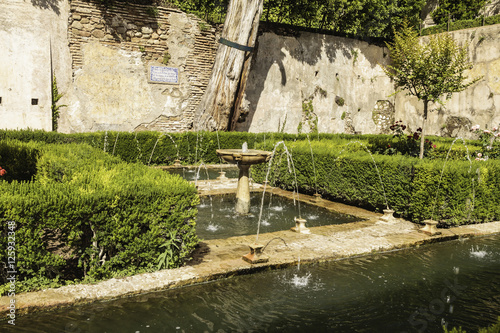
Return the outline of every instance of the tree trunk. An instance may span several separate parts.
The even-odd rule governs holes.
[[[246,73],[243,73],[243,67],[248,72],[248,66],[244,66],[244,62],[249,62],[250,55],[248,51],[244,51],[235,47],[219,44],[217,53],[211,77],[204,95],[201,100],[195,113],[193,128],[196,130],[226,130],[230,124],[232,112],[241,77],[246,77]],[[221,37],[230,42],[245,46],[253,47],[256,39],[259,22],[263,8],[263,0],[230,0],[223,31]]]
[[[425,138],[425,126],[427,121],[428,109],[428,102],[430,102],[426,99],[424,99],[424,110],[422,126],[421,138],[420,145],[420,149],[419,158],[422,159],[423,159],[424,152]]]

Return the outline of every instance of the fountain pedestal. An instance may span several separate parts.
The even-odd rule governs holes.
[[[226,181],[229,179],[224,175],[227,174],[223,171],[221,171],[220,170],[219,175],[216,179],[220,181]]]
[[[236,196],[237,202],[235,208],[236,212],[240,214],[245,214],[249,213],[250,209],[250,196],[249,177],[249,173],[250,165],[239,165],[239,173],[237,191]]]
[[[419,231],[431,236],[441,234],[440,230],[439,232],[438,230],[436,226],[437,226],[438,222],[434,220],[426,220],[422,221],[426,224],[423,228],[419,229]]]
[[[242,257],[243,260],[252,264],[268,262],[269,261],[269,257],[263,254],[262,251],[264,245],[255,243],[253,244],[249,244],[250,249],[250,253],[247,254]]]
[[[215,151],[219,157],[232,164],[236,164],[239,169],[239,174],[237,192],[236,196],[237,201],[235,209],[238,214],[248,214],[250,210],[250,197],[249,174],[250,165],[263,163],[270,160],[272,152],[250,149],[219,149]]]
[[[378,220],[386,223],[390,223],[395,222],[395,219],[393,215],[394,211],[395,210],[388,209],[384,209],[383,211],[384,215],[378,219]]]
[[[295,220],[296,226],[291,228],[292,231],[305,234],[310,234],[310,229],[308,229],[305,225],[307,221],[306,219],[300,218],[295,217]]]

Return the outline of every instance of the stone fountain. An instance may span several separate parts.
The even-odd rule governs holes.
[[[251,165],[268,162],[272,155],[272,152],[252,149],[247,149],[246,141],[243,145],[242,149],[220,149],[216,150],[217,155],[229,163],[236,164],[239,170],[239,174],[236,198],[237,198],[235,209],[238,214],[248,214],[250,210],[250,199],[249,176],[249,170]]]

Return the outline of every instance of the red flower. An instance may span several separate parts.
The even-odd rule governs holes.
[[[7,172],[6,170],[0,167],[0,176],[4,176]]]

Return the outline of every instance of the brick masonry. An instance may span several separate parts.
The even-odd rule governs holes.
[[[183,12],[173,8],[147,6],[121,3],[117,2],[108,8],[98,3],[72,0],[68,26],[69,44],[72,61],[73,75],[84,66],[82,47],[86,44],[97,41],[103,45],[129,51],[138,51],[142,53],[142,59],[145,65],[152,62],[162,63],[165,57],[170,58],[168,42],[171,30],[171,22],[170,18],[172,14],[183,14]],[[195,16],[189,15],[189,21],[182,30],[183,34],[194,41],[193,46],[183,64],[175,64],[182,68],[183,74],[189,86],[189,96],[186,101],[187,107],[180,115],[159,115],[151,122],[138,123],[133,130],[154,130],[170,132],[179,132],[187,130],[192,126],[195,110],[205,90],[209,80],[217,48],[217,29],[203,22]],[[198,24],[199,29],[195,29],[197,33],[193,35],[192,24]]]

